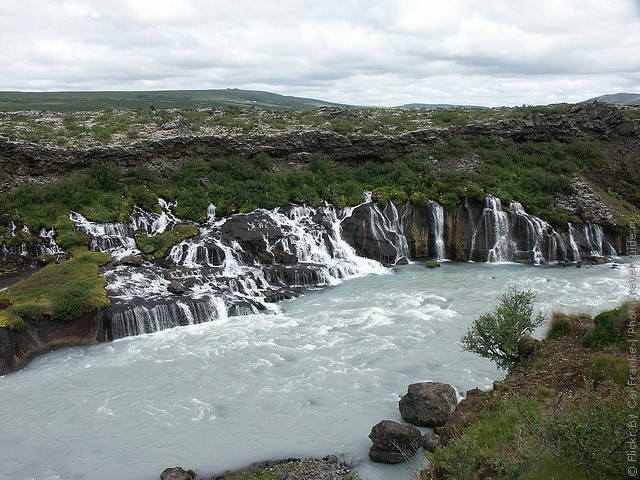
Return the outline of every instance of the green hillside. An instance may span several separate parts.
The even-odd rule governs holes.
[[[232,89],[212,90],[134,91],[72,92],[0,92],[0,111],[43,110],[64,112],[81,111],[96,111],[108,108],[129,109],[147,109],[151,107],[159,109],[240,106],[253,106],[266,109],[279,110],[293,109],[304,110],[327,106],[335,106],[335,104],[318,100],[281,95],[268,92]]]

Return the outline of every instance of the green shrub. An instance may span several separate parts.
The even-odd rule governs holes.
[[[618,398],[601,398],[591,392],[579,402],[575,402],[565,410],[545,420],[545,434],[557,456],[574,465],[582,466],[598,479],[624,479],[627,472],[627,464],[623,448],[619,447],[629,433],[628,422],[628,409],[625,405],[625,401]]]
[[[356,124],[354,122],[345,120],[336,120],[331,122],[330,126],[333,131],[339,134],[346,135],[354,132],[356,128]]]
[[[522,413],[531,419],[538,419],[540,406],[534,399],[510,397],[506,399],[498,397],[485,404],[480,411],[474,411],[473,417],[467,419],[468,424],[462,426],[462,434],[454,438],[444,447],[439,448],[432,454],[427,455],[430,461],[433,478],[466,480],[478,477],[479,472],[492,473],[491,478],[509,479],[518,477],[528,468],[534,451],[531,440],[527,436],[528,424]],[[505,455],[504,451],[516,442],[520,447],[518,451]],[[522,446],[524,436],[528,443]]]
[[[562,313],[558,312],[554,312],[552,316],[546,336],[548,339],[557,340],[569,334],[572,330],[572,326],[570,318],[566,315]]]
[[[82,246],[86,247],[89,243],[89,237],[83,232],[76,231],[70,230],[58,230],[56,238],[56,242],[63,250],[68,251],[74,247]]]
[[[608,345],[620,343],[624,342],[628,337],[627,329],[632,317],[636,318],[639,308],[640,303],[627,302],[620,307],[600,313],[594,318],[595,328],[584,335],[583,340],[583,345],[588,348],[598,349]]]
[[[511,287],[501,295],[501,303],[490,312],[482,315],[473,322],[468,331],[461,339],[463,349],[477,354],[493,361],[500,369],[511,369],[518,363],[521,357],[518,346],[520,340],[526,333],[530,333],[544,322],[544,316],[540,313],[533,317],[533,301],[535,294],[530,290],[519,290],[515,287]]]

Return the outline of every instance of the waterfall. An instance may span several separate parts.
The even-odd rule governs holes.
[[[112,314],[112,330],[113,338],[118,338],[159,331],[175,327],[206,322],[214,319],[225,318],[227,314],[226,306],[220,302],[213,302],[207,299],[203,301],[179,302],[165,304],[149,307],[141,305]]]
[[[603,231],[601,226],[596,224],[592,224],[589,222],[585,222],[583,225],[583,236],[587,244],[587,246],[590,252],[590,256],[603,256]]]
[[[532,261],[536,266],[542,263],[552,263],[565,260],[567,255],[566,246],[561,236],[545,221],[535,216],[528,214],[519,202],[512,201],[509,208],[511,216],[511,230],[512,236],[518,237],[523,232],[518,232],[517,225],[520,222],[527,226],[524,233],[526,249],[520,250],[521,254],[526,255],[531,251]],[[514,239],[514,244],[518,245],[518,239]],[[523,238],[519,238],[521,244]]]
[[[131,226],[134,231],[143,230],[149,235],[154,235],[158,233],[162,233],[171,228],[181,221],[174,216],[171,210],[175,204],[167,202],[159,197],[158,202],[162,211],[162,213],[148,212],[136,206],[131,217]],[[208,208],[207,213],[210,213]]]
[[[4,262],[11,262],[29,257],[36,257],[42,255],[58,255],[64,253],[55,240],[56,232],[53,228],[49,230],[42,228],[39,232],[37,236],[25,225],[20,228],[11,220],[6,227],[10,238],[21,237],[22,235],[24,240],[19,242],[12,241],[7,244],[3,241],[0,245],[0,259]],[[33,237],[37,237],[37,241],[33,241]],[[29,242],[25,239],[31,239]]]
[[[575,231],[571,223],[568,223],[568,237],[569,243],[572,253],[573,261],[577,262],[581,262],[581,257],[580,250],[575,240]]]
[[[432,218],[433,234],[435,249],[435,259],[439,261],[445,259],[444,227],[444,211],[442,205],[433,201],[429,205]]]
[[[509,235],[509,219],[507,214],[502,211],[502,206],[499,199],[491,195],[486,195],[484,203],[484,207],[482,217],[473,234],[471,243],[470,260],[473,260],[475,250],[478,249],[478,240],[481,240],[481,244],[482,248],[487,250],[486,261],[493,263],[498,262],[511,261],[511,247],[512,247]],[[479,232],[481,235],[480,239],[478,236]]]
[[[384,226],[385,230],[391,233],[392,240],[396,250],[396,261],[403,257],[408,259],[409,253],[408,243],[404,234],[403,221],[399,214],[395,205],[390,201],[388,201],[383,212]]]
[[[99,223],[91,222],[77,212],[70,212],[70,219],[74,222],[76,230],[86,233],[89,236],[90,242],[89,246],[90,250],[102,251],[111,255],[117,259],[138,251],[135,241],[134,232],[134,227],[120,223]]]
[[[106,272],[108,283],[107,287],[112,303],[113,336],[118,337],[152,332],[177,326],[216,320],[228,315],[240,315],[275,309],[271,302],[296,295],[304,289],[336,284],[347,278],[372,273],[382,274],[387,272],[379,263],[356,255],[352,247],[341,237],[340,226],[335,210],[325,203],[316,209],[305,206],[291,206],[270,211],[259,209],[247,214],[238,214],[215,222],[215,207],[209,206],[207,223],[202,226],[198,235],[183,241],[171,249],[163,267],[150,263],[141,268],[121,266]],[[114,225],[99,225],[82,222],[76,217],[77,222],[93,233],[113,231]],[[139,210],[134,213],[131,224],[145,225],[141,218],[156,218]],[[186,292],[178,296],[168,292],[171,282],[177,282],[184,286]],[[97,242],[98,246],[109,247],[106,243]]]

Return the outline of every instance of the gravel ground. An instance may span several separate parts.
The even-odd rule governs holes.
[[[283,460],[260,462],[234,472],[226,472],[221,475],[215,476],[210,480],[233,480],[246,477],[241,476],[258,471],[265,473],[270,473],[274,479],[281,480],[355,480],[360,478],[354,473],[352,473],[351,468],[347,463],[333,455],[319,459],[310,458],[304,459],[291,458]]]

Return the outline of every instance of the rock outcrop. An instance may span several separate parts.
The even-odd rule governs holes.
[[[457,401],[455,391],[451,385],[435,382],[420,382],[409,385],[407,394],[402,397],[399,403],[399,408],[402,418],[406,421],[415,425],[429,427],[443,426],[447,421],[456,407]]]
[[[373,444],[370,448],[369,455],[370,459],[376,462],[394,464],[410,459],[422,445],[422,435],[418,429],[409,425],[405,425],[389,420],[383,420],[374,426],[368,436],[372,440]]]
[[[30,323],[28,329],[21,331],[17,331],[4,328],[0,328],[0,376],[21,368],[29,362],[33,357],[62,347],[94,344],[107,339],[107,333],[108,319],[105,310],[86,314],[72,321],[55,321],[47,318],[37,322]]]

